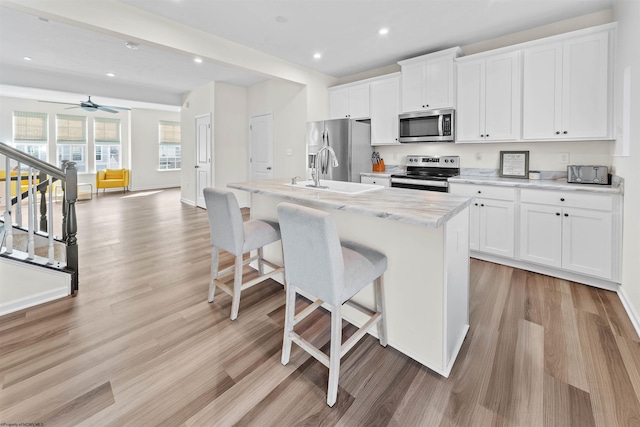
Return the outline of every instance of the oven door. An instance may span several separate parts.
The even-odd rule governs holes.
[[[429,191],[444,192],[448,192],[448,182],[445,180],[437,181],[439,180],[428,180],[408,178],[396,177],[391,177],[391,188],[402,188]]]

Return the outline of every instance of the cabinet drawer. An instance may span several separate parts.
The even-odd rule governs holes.
[[[526,203],[533,203],[553,205],[557,206],[590,209],[604,211],[612,211],[613,205],[613,198],[611,195],[597,194],[586,194],[581,192],[571,191],[553,191],[543,190],[521,189],[521,202]]]
[[[462,184],[453,183],[449,185],[451,194],[460,195],[470,197],[480,197],[489,199],[493,199],[511,201],[515,201],[516,195],[516,188],[512,187],[488,186],[486,185]]]
[[[366,184],[373,184],[382,185],[387,188],[391,187],[390,186],[390,178],[386,177],[361,176],[361,183]]]

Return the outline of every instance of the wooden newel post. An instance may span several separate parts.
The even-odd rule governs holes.
[[[66,162],[65,167],[66,177],[64,197],[66,208],[66,230],[67,266],[73,270],[72,295],[75,296],[78,290],[78,269],[79,265],[78,261],[77,230],[77,220],[75,208],[75,204],[77,200],[77,171],[75,162]]]
[[[40,207],[40,217],[39,230],[47,233],[47,223],[48,225],[47,216],[47,211],[46,194],[48,189],[48,185],[46,186],[41,186],[40,189],[41,196]],[[40,170],[39,176],[38,183],[39,181],[39,186],[43,184],[47,179],[47,175]]]

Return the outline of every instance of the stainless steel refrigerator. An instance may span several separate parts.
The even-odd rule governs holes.
[[[335,167],[331,167],[327,150],[323,152],[319,161],[320,179],[355,182],[360,182],[360,173],[371,171],[371,156],[372,152],[371,141],[371,127],[369,123],[350,119],[336,119],[307,123],[307,134],[306,138],[307,148],[307,179],[311,179],[311,170],[315,162],[316,154],[326,142],[335,152],[339,165]]]

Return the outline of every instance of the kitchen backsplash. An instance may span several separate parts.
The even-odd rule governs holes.
[[[500,161],[499,156],[500,151],[529,151],[529,169],[544,171],[566,171],[567,164],[577,164],[612,165],[612,159],[613,141],[573,141],[568,142],[486,143],[469,144],[451,143],[422,143],[375,147],[387,165],[405,165],[407,155],[455,155],[460,156],[461,168],[468,168],[494,170],[498,170]]]

